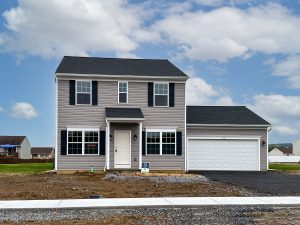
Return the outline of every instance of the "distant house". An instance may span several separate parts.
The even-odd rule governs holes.
[[[294,155],[293,152],[293,148],[291,147],[275,147],[274,149],[269,152],[269,156],[290,156]]]
[[[31,154],[33,159],[37,159],[35,158],[42,159],[49,159],[53,158],[53,156],[54,152],[52,147],[35,147],[31,148]]]
[[[0,136],[0,157],[17,157],[21,159],[31,159],[31,146],[27,137],[25,136]]]
[[[293,144],[294,154],[298,156],[300,156],[300,139],[296,140]]]

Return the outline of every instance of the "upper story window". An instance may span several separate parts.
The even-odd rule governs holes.
[[[124,81],[119,81],[118,84],[118,103],[128,103],[128,82]]]
[[[76,104],[85,104],[89,105],[91,104],[92,88],[91,81],[85,81],[77,80],[76,83]]]
[[[164,107],[168,107],[169,105],[169,83],[154,83],[154,106]]]

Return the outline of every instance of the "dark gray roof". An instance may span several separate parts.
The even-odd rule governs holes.
[[[114,58],[83,57],[65,56],[62,60],[55,73],[89,74],[102,75],[122,75],[145,76],[171,76],[177,77],[188,78],[188,76],[167,60],[155,59],[136,59]]]
[[[186,116],[187,124],[206,124],[210,125],[215,124],[222,124],[245,125],[269,125],[271,124],[244,106],[187,106],[187,112]]]
[[[27,136],[0,136],[0,145],[10,144],[13,145],[21,145],[21,144],[26,137]]]
[[[140,108],[106,108],[106,117],[109,118],[130,118],[135,119],[133,118],[139,119],[143,119],[144,117],[142,112]]]
[[[40,153],[44,154],[42,153],[47,154],[51,154],[53,150],[53,148],[49,147],[32,147],[31,150],[31,154],[42,154]]]

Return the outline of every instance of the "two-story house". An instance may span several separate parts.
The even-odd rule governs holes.
[[[113,169],[140,169],[143,162],[148,162],[152,170],[267,170],[267,146],[269,123],[245,107],[241,106],[235,107],[186,106],[185,93],[188,76],[167,60],[145,59],[128,59],[85,57],[64,57],[55,73],[57,114],[56,128],[55,169],[60,170],[86,170],[93,166],[96,170]]]

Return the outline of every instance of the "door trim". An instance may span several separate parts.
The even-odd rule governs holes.
[[[187,137],[187,159],[186,157],[187,163],[187,171],[189,171],[188,166],[188,154],[189,148],[188,150],[189,144],[188,146],[189,140],[256,140],[258,144],[258,167],[256,171],[261,171],[261,138],[256,136],[189,136],[191,137]]]
[[[114,152],[115,150],[116,142],[116,133],[119,131],[127,131],[129,134],[129,164],[127,165],[128,164],[124,165],[116,164],[116,160],[115,159],[116,157],[115,152],[114,153],[114,168],[131,168],[131,130],[114,130],[114,141],[113,150]]]

